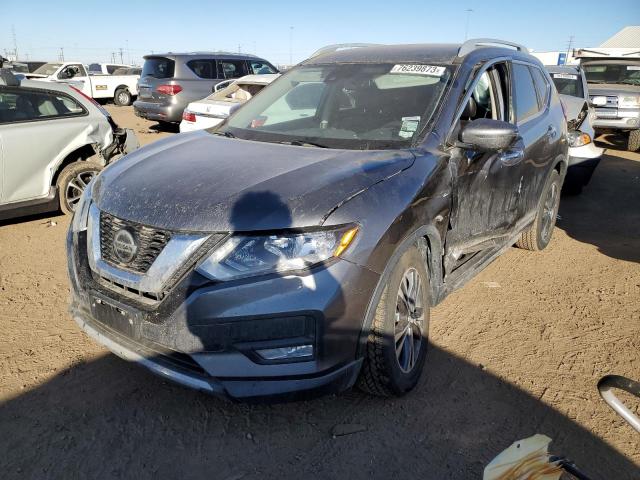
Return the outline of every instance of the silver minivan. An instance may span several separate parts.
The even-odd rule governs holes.
[[[183,111],[190,102],[201,99],[211,94],[216,84],[229,79],[239,78],[249,74],[271,74],[279,72],[271,63],[259,57],[247,54],[237,54],[221,52],[199,52],[195,53],[175,53],[146,55],[139,83],[139,98],[134,104],[134,112],[140,117],[155,121],[172,123],[181,121]]]

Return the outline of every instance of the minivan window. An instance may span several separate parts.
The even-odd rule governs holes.
[[[248,74],[246,63],[244,60],[220,60],[219,62],[225,79],[234,78],[239,78]]]
[[[173,78],[175,67],[175,63],[173,60],[163,57],[150,57],[145,60],[142,70],[141,77],[149,76],[159,79]]]
[[[518,123],[523,122],[538,113],[539,109],[538,98],[531,74],[529,68],[523,64],[515,63],[513,65],[514,85],[516,109],[516,118]]]
[[[262,61],[250,61],[249,63],[252,74],[274,74],[279,72],[273,66],[266,62]]]
[[[280,143],[305,142],[327,147],[369,150],[408,147],[429,121],[441,99],[451,77],[452,67],[447,66],[374,64],[338,64],[298,67],[291,70],[238,110],[219,130],[244,139]]]
[[[207,79],[214,79],[218,78],[217,73],[216,61],[212,59],[199,59],[195,60],[191,60],[186,64],[189,68],[194,74],[200,78]]]

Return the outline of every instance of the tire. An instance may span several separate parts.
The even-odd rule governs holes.
[[[548,179],[540,199],[536,216],[531,226],[525,231],[521,235],[520,239],[516,242],[516,246],[523,249],[534,251],[539,251],[544,249],[549,243],[555,226],[557,214],[559,206],[561,185],[561,179],[559,173],[553,169]]]
[[[103,166],[92,162],[79,160],[66,166],[60,173],[56,184],[59,197],[60,208],[64,214],[72,214],[81,195],[89,181],[102,170]]]
[[[388,279],[376,309],[365,350],[365,357],[358,381],[358,387],[368,393],[379,396],[402,396],[414,388],[420,378],[425,361],[428,342],[428,336],[430,305],[429,290],[429,277],[425,264],[425,260],[415,244],[401,256]],[[403,316],[401,305],[408,305],[412,302],[402,302],[400,297],[405,298],[408,291],[413,291],[415,300],[409,308],[412,314]],[[414,279],[415,288],[411,289],[409,282],[410,278]],[[401,337],[395,333],[403,331],[407,334]],[[412,346],[414,355],[410,356]],[[398,352],[395,345],[399,346]]]
[[[636,152],[640,150],[640,130],[633,130],[629,132],[629,133],[627,145],[627,150],[631,152]]]
[[[132,104],[132,96],[127,88],[119,88],[115,91],[114,98],[114,103],[119,106],[128,106]]]

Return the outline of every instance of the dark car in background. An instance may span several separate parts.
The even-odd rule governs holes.
[[[566,122],[556,90],[542,64],[521,46],[492,40],[473,40],[461,45],[401,45],[323,50],[285,73],[216,128],[177,135],[145,147],[106,169],[83,195],[67,237],[68,263],[72,289],[71,315],[86,333],[121,357],[136,361],[163,377],[209,393],[241,399],[269,397],[287,398],[341,391],[355,384],[376,395],[403,395],[417,384],[426,358],[430,310],[515,243],[528,250],[543,250],[551,239],[567,164]]]
[[[225,80],[239,78],[249,74],[271,74],[279,72],[271,63],[254,55],[217,52],[199,52],[195,53],[171,53],[146,55],[139,82],[139,98],[134,104],[134,111],[139,117],[161,122],[177,123],[181,121],[183,111],[190,102],[204,98],[213,92],[215,85]]]

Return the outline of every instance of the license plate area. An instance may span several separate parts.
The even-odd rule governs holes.
[[[91,310],[93,318],[102,324],[127,336],[134,337],[136,330],[140,324],[140,313],[136,310],[109,299],[99,294],[94,293],[91,297]]]
[[[151,88],[149,87],[140,87],[139,92],[139,96],[143,98],[150,98],[152,95]]]
[[[614,118],[618,116],[618,112],[617,109],[596,109],[595,113],[597,117],[606,118]]]

